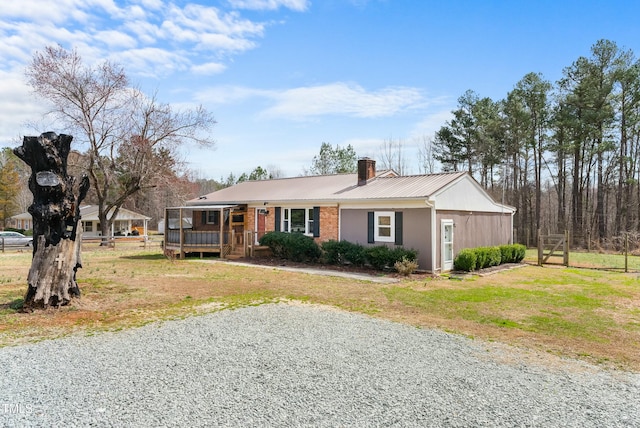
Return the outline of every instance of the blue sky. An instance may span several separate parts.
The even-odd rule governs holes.
[[[589,49],[599,38],[615,41],[619,47],[640,53],[640,34],[637,23],[640,4],[634,1],[561,1],[301,0],[174,0],[2,0],[0,18],[0,146],[16,146],[24,136],[47,131],[66,132],[48,123],[46,130],[26,125],[38,121],[47,107],[31,95],[24,78],[24,70],[34,51],[56,43],[68,49],[76,48],[88,64],[107,59],[122,64],[133,82],[178,109],[203,105],[213,113],[218,123],[213,129],[216,150],[186,146],[182,156],[199,177],[216,179],[253,170],[258,165],[268,169],[276,168],[286,176],[300,175],[324,142],[343,147],[351,143],[359,156],[379,157],[384,140],[402,140],[410,173],[420,173],[416,160],[418,144],[441,127],[457,104],[457,98],[469,89],[498,101],[528,72],[539,72],[552,83],[561,77],[562,71],[580,56],[589,56]]]

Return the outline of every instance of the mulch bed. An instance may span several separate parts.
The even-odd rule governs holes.
[[[413,281],[425,279],[433,279],[441,276],[422,271],[418,271],[406,277],[394,271],[381,271],[365,266],[341,265],[330,265],[319,263],[303,263],[271,257],[249,257],[237,259],[238,262],[267,266],[280,267],[305,268],[310,268],[322,270],[357,273],[403,279],[407,279]],[[452,271],[448,273],[450,278],[455,279],[462,279],[473,275],[486,276],[502,271],[527,266],[523,263],[509,263],[472,272],[466,272]]]

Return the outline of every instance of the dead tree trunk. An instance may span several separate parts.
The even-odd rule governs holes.
[[[80,256],[82,228],[78,227],[80,219],[80,204],[89,189],[89,181],[87,175],[83,176],[79,186],[75,186],[75,178],[67,175],[67,162],[72,136],[48,132],[36,137],[24,136],[22,147],[14,148],[14,153],[31,167],[29,187],[34,199],[28,210],[32,216],[34,225],[33,256],[32,264],[28,276],[28,287],[24,304],[25,309],[55,307],[68,304],[72,297],[81,295],[76,280],[76,270],[82,266]]]

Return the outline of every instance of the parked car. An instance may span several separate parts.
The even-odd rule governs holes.
[[[33,237],[29,237],[17,232],[9,231],[0,231],[0,246],[4,240],[4,245],[9,246],[32,246],[33,242]]]

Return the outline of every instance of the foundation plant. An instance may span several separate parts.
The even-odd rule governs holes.
[[[319,245],[312,238],[302,234],[279,232],[270,232],[261,237],[260,244],[268,246],[275,257],[300,262],[319,262],[334,265],[350,265],[358,267],[368,267],[378,270],[387,270],[398,269],[397,265],[402,269],[402,273],[408,270],[412,273],[417,267],[417,250],[400,247],[391,248],[383,245],[368,247],[346,241],[338,241],[332,240],[326,241]]]
[[[461,250],[454,260],[454,267],[456,270],[469,272],[508,263],[519,263],[525,258],[526,249],[524,245],[518,244],[507,245],[491,247],[480,247],[469,249],[465,249]]]

